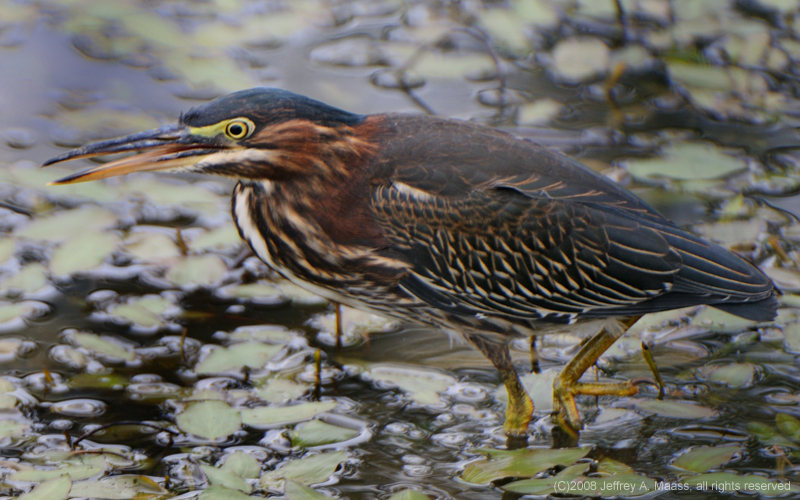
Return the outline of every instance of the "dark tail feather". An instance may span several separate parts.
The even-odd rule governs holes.
[[[747,319],[760,322],[773,320],[778,312],[776,310],[779,304],[777,299],[774,295],[756,302],[747,302],[726,304],[713,304],[712,307],[737,316]]]

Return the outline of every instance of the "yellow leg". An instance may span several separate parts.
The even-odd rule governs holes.
[[[554,381],[554,421],[566,434],[576,439],[581,428],[582,424],[575,400],[576,395],[604,396],[602,395],[631,396],[638,392],[638,388],[629,382],[613,383],[584,383],[578,381],[586,370],[593,365],[602,354],[615,342],[622,332],[612,332],[604,329],[583,345],[579,351],[562,370]],[[636,317],[625,323],[626,328],[634,324],[640,317]]]
[[[508,400],[504,430],[508,436],[521,436],[526,435],[534,407],[520,380],[512,362],[507,344],[496,342],[479,335],[467,335],[467,339],[481,351],[492,363],[502,376],[508,395]]]

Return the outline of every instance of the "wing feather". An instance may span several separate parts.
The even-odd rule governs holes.
[[[769,297],[772,287],[759,271],[729,252],[707,243],[653,216],[607,204],[534,196],[506,186],[473,191],[462,197],[451,197],[390,184],[375,187],[372,204],[380,228],[402,258],[411,264],[411,272],[400,285],[421,300],[458,314],[499,315],[518,319],[562,321],[566,318],[640,314],[688,305],[756,301]]]

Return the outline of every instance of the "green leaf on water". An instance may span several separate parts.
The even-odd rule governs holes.
[[[281,407],[268,407],[246,408],[241,410],[243,423],[250,426],[257,427],[269,427],[296,423],[312,419],[322,413],[330,411],[337,407],[338,403],[331,401],[326,402],[310,402],[297,405]]]
[[[588,454],[590,448],[569,448],[553,450],[553,449],[534,448],[509,451],[503,450],[476,450],[487,456],[486,460],[474,462],[467,465],[461,476],[464,481],[476,484],[487,484],[498,479],[511,478],[528,478],[557,465],[571,465]]]
[[[708,329],[709,331],[717,333],[738,333],[746,330],[756,324],[754,321],[745,319],[717,309],[709,307],[704,307],[696,314],[691,319],[689,324]]]
[[[146,476],[138,475],[123,475],[104,478],[98,481],[92,481],[73,483],[69,496],[76,497],[97,498],[113,500],[143,499],[155,497],[169,493],[152,479]]]
[[[284,345],[299,337],[299,333],[280,325],[250,325],[236,328],[230,335],[229,339],[241,341],[247,340],[260,342],[270,344],[279,344]]]
[[[782,435],[790,439],[796,443],[800,443],[800,420],[793,416],[785,413],[776,413],[776,426]]]
[[[797,448],[797,443],[782,435],[775,427],[759,422],[750,422],[747,427],[748,431],[756,437],[762,445],[770,446],[774,445],[783,446],[789,448]]]
[[[429,496],[419,491],[410,489],[407,489],[396,493],[391,496],[388,500],[429,500]]]
[[[261,486],[265,488],[275,488],[284,480],[291,480],[307,486],[327,481],[338,468],[341,463],[347,459],[347,453],[342,451],[318,454],[290,461],[278,469],[264,473],[260,479]]]
[[[16,248],[16,241],[11,238],[5,238],[0,241],[0,264],[4,263],[12,258],[15,252]]]
[[[612,476],[624,474],[633,474],[634,470],[629,465],[607,457],[605,457],[597,464],[597,472],[608,474]]]
[[[423,405],[440,404],[441,400],[439,393],[443,392],[456,383],[456,379],[449,375],[434,370],[411,366],[403,366],[388,364],[374,364],[364,374],[367,378],[385,385],[396,386],[406,393],[416,402]]]
[[[70,377],[67,382],[70,388],[77,389],[104,389],[109,390],[126,387],[130,382],[128,378],[118,373],[109,373],[105,372],[101,373],[88,372],[86,373],[79,373]]]
[[[204,490],[199,496],[197,500],[251,500],[254,498],[240,490],[232,489],[219,485],[212,485]]]
[[[553,64],[552,68],[558,80],[568,83],[576,84],[592,80],[602,76],[610,69],[610,48],[599,38],[595,37],[581,36],[562,40],[554,48],[552,54]]]
[[[272,403],[280,403],[297,398],[308,392],[310,386],[298,383],[291,380],[276,378],[271,378],[266,381],[266,383],[255,391],[259,399]]]
[[[17,274],[3,278],[0,282],[0,295],[30,294],[39,290],[48,284],[47,269],[41,264],[35,263],[24,266]]]
[[[205,255],[189,256],[172,266],[167,272],[165,277],[171,282],[181,287],[188,286],[197,286],[205,288],[211,288],[217,286],[221,283],[227,272],[227,267],[224,262],[218,255],[206,254]]]
[[[72,486],[72,481],[69,475],[62,475],[62,476],[44,481],[38,485],[31,491],[18,496],[18,500],[63,500],[68,497]]]
[[[661,417],[683,419],[704,419],[716,416],[716,412],[708,408],[687,402],[668,400],[661,401],[657,400],[638,400],[635,405],[635,410],[655,414]]]
[[[41,315],[49,310],[48,306],[40,302],[34,301],[24,301],[11,303],[0,301],[0,325],[7,329],[24,328],[25,324],[24,320]]]
[[[0,439],[17,437],[21,436],[30,431],[30,424],[26,422],[21,422],[9,419],[0,419]]]
[[[66,276],[91,270],[101,265],[112,252],[116,249],[119,242],[119,237],[112,233],[106,232],[99,232],[80,235],[81,236],[66,241],[53,252],[50,261],[50,269],[56,276]]]
[[[241,429],[242,418],[239,412],[223,401],[203,401],[190,404],[187,409],[176,417],[176,423],[182,431],[212,440],[228,436]]]
[[[743,159],[723,153],[719,147],[709,143],[692,143],[685,142],[667,145],[663,148],[661,158],[626,160],[626,167],[629,173],[636,178],[668,178],[680,180],[705,180],[718,179],[747,168],[747,164]]]
[[[697,373],[700,379],[708,382],[712,382],[726,385],[727,387],[740,388],[751,387],[757,378],[757,367],[751,363],[737,363],[710,365],[706,365],[698,369]]]
[[[14,235],[26,238],[56,242],[64,242],[70,240],[80,240],[84,235],[99,234],[113,226],[117,223],[116,215],[110,210],[94,206],[86,206],[76,209],[56,212],[51,215],[36,218],[29,224],[20,230],[15,232]]]
[[[180,251],[173,238],[162,232],[152,231],[139,231],[131,234],[125,238],[123,245],[125,250],[139,261],[147,263],[165,263],[175,261],[181,257]]]
[[[290,434],[292,446],[311,447],[345,441],[358,436],[359,432],[355,430],[328,424],[319,420],[313,420],[295,428]]]
[[[195,373],[200,374],[213,374],[233,370],[237,371],[245,368],[258,369],[262,368],[277,354],[284,348],[279,345],[271,345],[253,342],[245,342],[226,347],[222,347],[215,349],[204,359],[195,366]]]
[[[223,470],[232,472],[242,478],[256,478],[260,476],[261,470],[261,464],[256,458],[246,452],[237,450],[230,454],[220,468]]]
[[[108,311],[109,314],[126,322],[147,328],[158,326],[164,324],[165,320],[163,314],[175,305],[168,299],[158,295],[144,295],[144,296],[132,298],[124,303],[111,306]]]
[[[19,471],[10,475],[7,479],[11,481],[40,482],[61,477],[66,474],[74,481],[89,479],[102,474],[108,466],[91,463],[89,464],[68,465],[54,469],[34,469]],[[76,496],[84,496],[82,495],[73,495]]]
[[[226,224],[224,225],[204,232],[188,241],[188,247],[193,252],[198,253],[210,250],[231,250],[237,248],[243,244],[242,240],[234,224]]]
[[[100,355],[132,362],[136,358],[136,354],[131,347],[108,338],[106,338],[90,333],[74,332],[69,335],[69,339],[76,345]]]
[[[218,485],[248,493],[252,490],[252,485],[230,470],[225,470],[209,465],[200,464],[200,467],[211,485]]]
[[[291,480],[285,480],[284,489],[284,493],[286,500],[328,500],[331,498],[307,486]]]
[[[741,448],[738,444],[713,447],[714,446],[704,446],[696,447],[687,452],[680,455],[672,462],[672,466],[685,470],[699,473],[703,473],[728,462],[735,456],[741,452]]]

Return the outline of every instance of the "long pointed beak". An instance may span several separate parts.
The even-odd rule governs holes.
[[[43,166],[80,158],[88,158],[133,151],[141,151],[137,155],[120,159],[112,162],[87,169],[49,183],[48,185],[60,185],[97,180],[136,172],[166,170],[189,166],[198,162],[205,156],[219,151],[221,147],[210,139],[193,136],[185,125],[176,124],[134,134],[124,137],[98,142],[70,151],[46,161]]]

